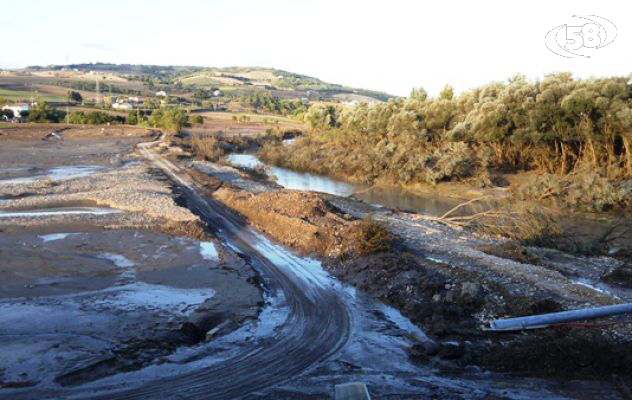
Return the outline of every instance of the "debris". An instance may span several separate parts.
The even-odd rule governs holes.
[[[366,384],[358,382],[352,382],[354,383],[339,384],[335,386],[335,400],[370,400],[370,396]]]
[[[224,321],[213,328],[206,333],[206,338],[205,336],[206,341],[211,340],[223,327],[227,326],[230,322],[230,320],[226,320]]]
[[[592,308],[567,311],[538,315],[491,321],[487,330],[496,331],[509,331],[544,328],[553,325],[583,320],[592,319],[627,313],[632,313],[632,303],[614,305]]]

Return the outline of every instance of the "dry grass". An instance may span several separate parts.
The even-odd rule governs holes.
[[[526,245],[540,246],[545,247],[559,247],[559,242],[563,237],[563,230],[560,223],[559,216],[551,212],[547,212],[532,204],[526,203],[518,203],[498,209],[492,214],[484,215],[480,218],[472,220],[471,227],[476,231],[488,234],[496,235],[516,240]]]

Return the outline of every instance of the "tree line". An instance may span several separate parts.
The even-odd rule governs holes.
[[[283,99],[273,95],[267,91],[254,91],[243,95],[241,99],[242,104],[246,105],[256,111],[261,111],[279,114],[286,116],[302,116],[307,110],[307,106],[302,101],[295,99]]]
[[[348,148],[373,154],[379,169],[397,169],[408,172],[402,175],[403,180],[414,180],[417,172],[439,161],[434,152],[450,152],[457,148],[478,156],[469,162],[505,171],[526,170],[537,170],[560,175],[569,174],[581,168],[597,169],[610,179],[632,178],[632,86],[628,77],[574,79],[570,73],[550,74],[540,81],[530,82],[523,76],[518,75],[505,82],[497,82],[473,89],[456,96],[451,86],[446,86],[436,98],[430,98],[422,88],[414,89],[408,98],[391,99],[387,102],[371,104],[362,103],[354,107],[323,104],[312,105],[304,118],[315,130],[331,133],[317,137],[320,143],[328,140]]]

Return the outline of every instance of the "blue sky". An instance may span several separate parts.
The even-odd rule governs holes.
[[[354,0],[280,1],[122,0],[96,1],[57,0],[53,1],[6,1],[0,15],[0,36],[10,38],[0,56],[0,68],[14,68],[37,65],[90,62],[140,63],[170,65],[229,66],[233,65],[273,67],[314,76],[330,82],[384,91],[399,95],[407,95],[413,86],[423,86],[434,96],[447,82],[460,91],[492,81],[503,80],[519,72],[534,80],[549,72],[570,71],[579,76],[629,75],[632,71],[632,38],[628,21],[632,6],[623,1],[490,1],[486,2],[456,1],[358,1]],[[544,35],[557,25],[577,23],[574,14],[606,17],[617,25],[618,35],[614,43],[591,53],[591,59],[567,59],[551,53],[544,45]]]

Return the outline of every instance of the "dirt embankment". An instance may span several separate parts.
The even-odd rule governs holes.
[[[340,214],[317,194],[313,193],[284,190],[255,194],[227,187],[223,187],[214,192],[214,197],[227,206],[237,211],[244,216],[261,231],[271,236],[280,242],[295,249],[305,252],[330,256],[334,256],[338,254],[349,245],[347,239],[357,222],[349,215]]]

